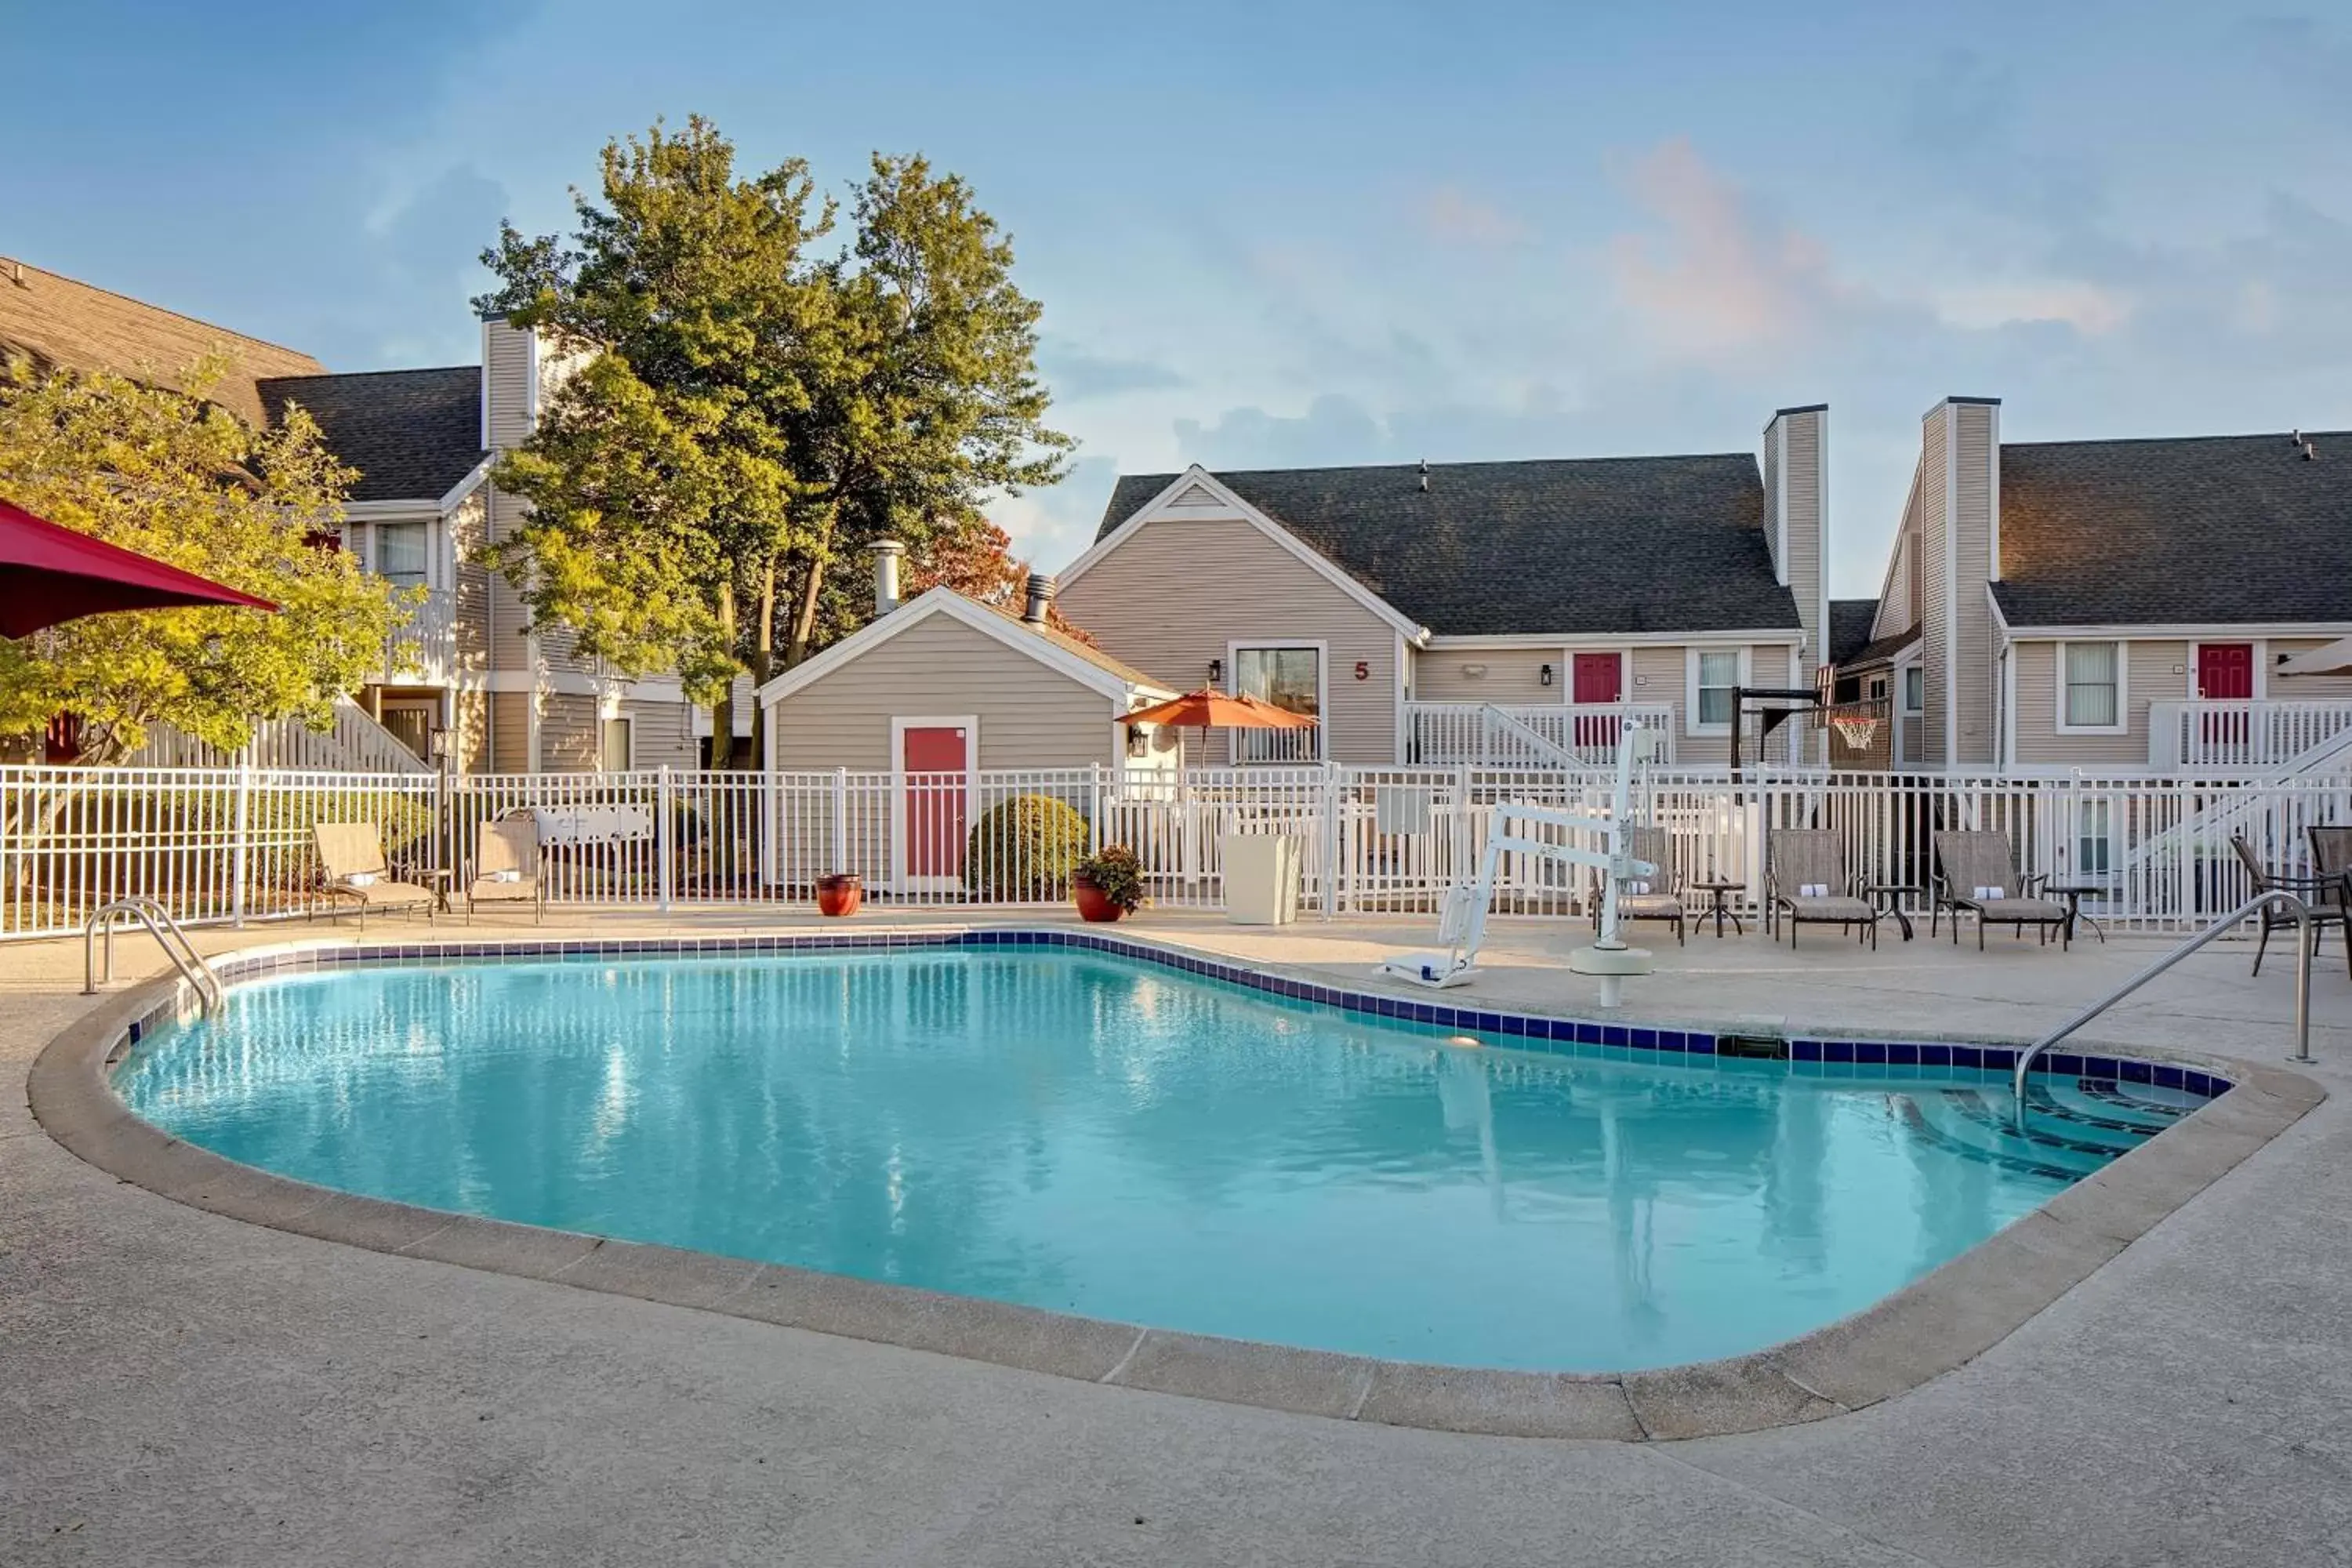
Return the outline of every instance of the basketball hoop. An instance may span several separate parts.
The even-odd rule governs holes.
[[[1881,721],[1875,715],[1832,713],[1830,717],[1831,726],[1848,748],[1856,751],[1866,751],[1873,745]]]

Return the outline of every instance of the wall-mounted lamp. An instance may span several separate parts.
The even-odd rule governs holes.
[[[1140,760],[1148,756],[1150,744],[1150,735],[1148,726],[1129,725],[1127,729],[1127,756],[1132,760]]]
[[[1223,683],[1224,661],[1221,658],[1212,658],[1208,663],[1208,685],[1213,689]]]
[[[1548,689],[1553,685],[1555,677],[1554,667],[1549,663],[1544,663],[1539,668],[1539,684]]]

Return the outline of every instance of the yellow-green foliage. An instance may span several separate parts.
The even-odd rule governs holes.
[[[148,725],[164,721],[199,740],[229,750],[244,744],[254,722],[290,716],[324,727],[336,694],[356,689],[375,668],[415,602],[363,574],[351,555],[306,544],[304,537],[339,525],[342,498],[353,476],[325,450],[314,422],[297,409],[281,427],[257,434],[201,397],[223,367],[202,363],[188,379],[193,397],[99,374],[37,377],[23,363],[0,366],[0,495],[47,520],[277,603],[278,614],[226,608],[151,611],[83,618],[26,640],[0,640],[0,736],[36,735],[60,711],[80,719],[85,762],[114,763],[142,743]]]
[[[1055,900],[1066,897],[1070,875],[1088,851],[1089,829],[1086,818],[1069,805],[1045,795],[1025,795],[1003,803],[984,813],[970,832],[963,874],[966,886],[989,901]]]

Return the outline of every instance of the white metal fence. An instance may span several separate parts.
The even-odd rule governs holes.
[[[2352,699],[2325,700],[2160,700],[2150,703],[2150,765],[2162,770],[2294,769],[2352,750]]]
[[[325,910],[311,832],[319,822],[373,823],[397,870],[463,889],[483,825],[522,812],[539,826],[550,902],[560,905],[806,904],[822,876],[856,873],[875,902],[898,907],[1062,905],[1076,859],[1103,845],[1126,844],[1141,858],[1149,897],[1164,908],[1216,909],[1223,902],[1222,845],[1233,834],[1290,834],[1303,841],[1307,908],[1329,914],[1431,914],[1445,888],[1474,872],[1496,803],[1511,799],[1606,812],[1611,778],[1594,770],[1299,766],[1141,771],[1088,768],[908,775],[853,772],[549,773],[463,778],[243,769],[0,769],[0,936],[71,932],[103,901],[134,892],[156,898],[184,921],[221,922],[300,916]],[[1736,781],[1720,770],[1661,769],[1648,776],[1641,809],[1672,836],[1680,879],[1736,881],[1743,903],[1760,896],[1765,841],[1777,827],[1830,827],[1843,834],[1856,882],[1909,889],[1890,897],[1924,914],[1934,832],[1958,826],[2006,831],[2025,870],[2095,889],[2084,907],[2110,923],[2165,930],[2209,918],[2247,896],[2247,878],[2230,840],[2242,835],[2263,862],[2296,873],[2311,869],[2308,826],[2352,823],[2352,781],[2340,776],[2245,784],[2128,778],[2013,779],[1774,771]],[[1496,904],[1503,912],[1583,916],[1596,889],[1589,872],[1514,856],[1503,867]]]

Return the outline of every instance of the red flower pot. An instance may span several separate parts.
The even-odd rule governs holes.
[[[833,874],[819,879],[815,884],[818,908],[822,916],[838,918],[854,914],[862,904],[862,883],[857,876],[851,874]]]
[[[1074,877],[1071,884],[1076,905],[1084,921],[1096,923],[1108,923],[1118,921],[1125,912],[1089,880],[1083,877]]]

